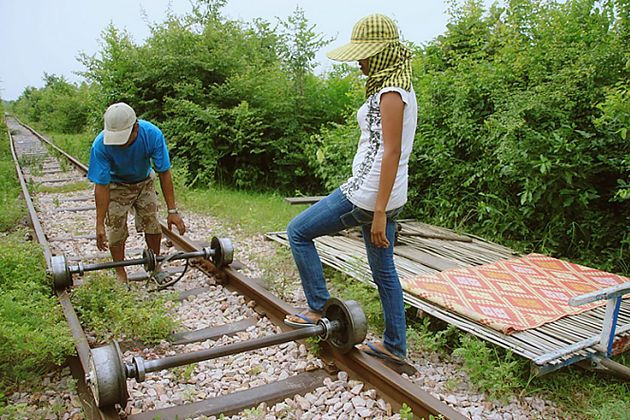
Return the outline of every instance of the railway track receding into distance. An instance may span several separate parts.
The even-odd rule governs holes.
[[[91,342],[70,301],[72,286],[55,290],[74,339],[77,355],[70,363],[78,388],[86,417],[106,419],[126,417],[132,419],[171,418],[188,418],[236,414],[262,403],[270,405],[301,395],[301,409],[306,412],[321,403],[327,410],[320,413],[321,418],[353,418],[349,414],[371,418],[387,411],[380,399],[388,402],[395,411],[404,403],[409,406],[417,418],[427,418],[431,415],[463,420],[461,414],[421,389],[387,366],[349,346],[349,352],[341,351],[335,340],[323,341],[319,357],[309,354],[302,342],[305,332],[285,329],[282,321],[294,308],[264,288],[258,281],[245,275],[244,265],[237,260],[225,267],[217,267],[209,258],[194,258],[194,268],[168,289],[179,297],[171,310],[186,330],[167,338],[158,346],[137,349]],[[92,188],[85,178],[87,167],[16,118],[8,116],[6,122],[17,172],[28,211],[29,221],[51,271],[53,257],[63,255],[69,265],[109,259],[109,255],[96,250],[93,230],[95,211]],[[194,253],[203,250],[210,235],[206,226],[192,226],[197,238],[181,236],[162,225],[163,234],[176,250],[163,247],[162,255],[175,252]],[[342,324],[355,316],[353,308],[340,302],[329,311],[333,326],[325,326],[312,334],[332,331],[345,344],[359,333]],[[160,367],[176,360],[191,369],[191,377],[181,383],[172,371]],[[47,186],[75,185],[71,192],[38,193],[32,198],[28,187],[35,184]],[[126,258],[140,258],[144,245],[141,237],[133,241],[130,234]],[[210,359],[183,363],[194,354],[222,354]],[[118,401],[124,398],[126,392],[129,397],[125,404],[97,404],[97,400]],[[91,376],[97,363],[101,381],[96,387]],[[134,288],[141,294],[151,295],[140,285]],[[373,401],[361,406],[360,399]],[[135,274],[142,279],[143,272],[137,270]],[[326,406],[325,398],[334,401]],[[155,370],[145,372],[147,365]]]

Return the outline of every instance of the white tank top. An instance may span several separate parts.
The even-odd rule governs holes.
[[[397,87],[385,87],[369,97],[356,113],[361,133],[357,151],[354,157],[352,167],[352,176],[340,188],[349,201],[358,207],[370,211],[374,211],[379,185],[383,152],[383,144],[380,105],[381,94],[388,92],[399,92],[404,103],[403,124],[401,148],[401,155],[395,180],[388,203],[385,210],[387,211],[399,208],[407,202],[408,180],[408,163],[414,140],[417,123],[417,105],[415,93],[412,87],[409,92]]]

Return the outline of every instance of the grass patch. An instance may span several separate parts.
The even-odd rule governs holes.
[[[87,276],[84,284],[73,291],[71,299],[82,325],[94,332],[99,341],[106,342],[113,340],[139,340],[147,344],[157,344],[175,330],[176,324],[167,313],[166,306],[168,299],[165,295],[155,294],[153,299],[148,300],[140,298],[135,292],[127,290],[126,286],[110,276],[100,273]]]
[[[570,366],[559,371],[533,380],[531,384],[532,388],[559,404],[567,415],[578,419],[626,420],[630,419],[630,383],[603,374],[587,372],[577,367]],[[615,358],[619,362],[628,365],[628,361],[621,358]]]
[[[192,190],[186,191],[181,188],[177,188],[176,193],[179,202],[183,203],[190,210],[203,214],[209,214],[223,221],[228,225],[237,226],[242,230],[243,234],[249,236],[274,231],[284,231],[289,221],[307,206],[292,206],[285,202],[280,194],[269,194],[230,190],[216,187],[212,187],[206,190]]]
[[[79,181],[60,185],[55,185],[47,186],[40,184],[33,184],[33,192],[46,193],[66,193],[85,190],[90,188],[91,184],[87,181]]]
[[[262,269],[263,273],[263,280],[266,288],[273,293],[286,301],[295,288],[301,287],[298,273],[289,248],[287,247],[277,247],[275,255],[270,257],[258,258],[252,256]]]
[[[15,170],[15,165],[12,159],[9,143],[9,138],[4,120],[0,121],[0,231],[6,231],[14,227],[26,214],[26,210],[20,198],[20,185]]]
[[[461,345],[453,351],[453,355],[464,360],[464,369],[468,374],[471,380],[479,390],[487,393],[492,398],[504,398],[526,386],[526,380],[522,374],[526,364],[525,360],[514,356],[510,351],[504,352],[493,346],[489,346],[483,341],[471,335],[464,334],[460,335]]]
[[[89,161],[90,153],[93,140],[97,136],[87,133],[73,134],[51,133],[46,135],[54,144],[81,162],[87,165]],[[65,157],[59,159],[65,162]]]
[[[409,350],[419,352],[425,351],[434,352],[444,355],[456,347],[460,334],[456,327],[445,323],[435,318],[427,316],[420,319],[412,319],[408,316],[407,338]]]
[[[52,284],[47,276],[45,263],[39,246],[26,240],[26,232],[19,231],[0,238],[0,379],[0,391],[22,381],[31,381],[51,367],[51,364],[60,365],[74,350],[72,338],[62,313],[60,306],[52,295]]]

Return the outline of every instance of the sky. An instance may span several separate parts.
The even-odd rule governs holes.
[[[77,59],[81,52],[92,56],[101,50],[101,33],[111,23],[118,28],[127,30],[137,44],[142,44],[150,34],[149,23],[163,22],[169,9],[177,15],[184,15],[192,9],[189,0],[0,0],[0,97],[5,100],[16,100],[27,86],[43,87],[43,73],[63,76],[69,81],[77,83],[84,80],[75,73],[85,69]],[[316,58],[321,71],[331,64],[324,53],[349,41],[352,26],[363,16],[378,12],[389,16],[397,22],[403,38],[420,45],[433,39],[446,30],[447,16],[447,2],[442,0],[229,0],[221,13],[228,18],[249,21],[259,17],[275,24],[278,18],[285,19],[300,7],[310,23],[316,25],[315,31],[335,40],[319,52]]]

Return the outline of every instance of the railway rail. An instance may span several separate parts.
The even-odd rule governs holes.
[[[418,419],[436,416],[452,419],[464,419],[463,415],[426,392],[385,365],[353,348],[366,334],[360,330],[364,324],[361,311],[351,303],[333,301],[325,319],[328,324],[304,329],[286,331],[282,321],[286,315],[295,311],[293,307],[268,291],[256,281],[243,273],[244,263],[224,257],[229,245],[223,240],[215,242],[209,247],[173,232],[162,224],[162,232],[181,254],[196,258],[194,266],[203,273],[199,281],[179,287],[180,297],[190,299],[208,291],[203,279],[212,276],[219,279],[227,299],[236,299],[258,317],[240,319],[221,325],[184,332],[173,336],[167,357],[159,359],[152,355],[149,361],[135,355],[129,363],[131,352],[123,353],[117,343],[92,348],[70,300],[69,289],[73,286],[72,275],[86,272],[84,263],[72,265],[72,261],[107,257],[102,254],[72,256],[59,250],[74,250],[68,243],[74,240],[91,240],[90,235],[64,237],[64,246],[51,246],[49,233],[43,227],[29,192],[27,176],[31,181],[38,177],[24,172],[20,163],[33,157],[43,162],[40,175],[54,176],[43,182],[55,184],[85,179],[87,167],[28,126],[13,117],[6,117],[12,153],[34,235],[41,246],[50,271],[55,277],[56,293],[73,336],[77,355],[71,362],[72,373],[77,380],[85,415],[95,419],[114,419],[185,418],[236,413],[264,402],[271,404],[296,395],[315,391],[331,381],[337,371],[345,371],[353,378],[375,389],[380,397],[387,401],[396,409],[405,403]],[[192,402],[138,412],[123,411],[127,402],[128,386],[132,386],[131,401],[141,393],[139,385],[149,372],[203,361],[227,355],[237,355],[245,351],[279,345],[295,345],[293,341],[313,336],[324,337],[322,350],[314,370],[304,371],[256,387],[244,386],[242,390]],[[72,165],[72,171],[66,171],[50,157],[49,149]],[[66,210],[75,215],[89,213],[94,207],[89,205]],[[66,202],[88,201],[88,183],[82,195],[68,198]],[[227,344],[217,345],[223,336],[248,335],[244,340],[227,340]],[[154,257],[145,254],[134,263],[145,264]],[[267,353],[267,360],[277,358],[276,353]],[[227,265],[216,263],[226,259],[233,264]],[[196,342],[195,351],[184,351]],[[253,338],[247,333],[260,329]],[[92,270],[100,267],[87,264]],[[208,344],[207,339],[214,340],[214,344]]]

